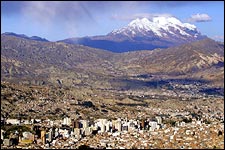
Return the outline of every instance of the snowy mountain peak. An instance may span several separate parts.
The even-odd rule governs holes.
[[[138,18],[134,20],[129,23],[128,26],[138,25],[142,25],[141,26],[149,24],[151,22],[146,18],[144,18],[140,19]]]
[[[137,18],[128,23],[128,25],[123,27],[119,29],[114,30],[106,35],[97,36],[80,38],[65,39],[66,43],[70,43],[79,44],[96,48],[105,49],[115,52],[125,52],[137,50],[151,50],[159,48],[166,48],[196,41],[207,38],[208,37],[201,34],[194,25],[187,23],[182,22],[178,19],[174,17],[166,15],[168,17],[154,17],[150,19],[146,18]]]
[[[177,19],[173,17],[155,17],[154,19],[153,17],[153,22],[157,23],[161,25],[172,24],[181,25],[182,23]]]
[[[196,34],[197,35],[201,35],[200,34],[197,30],[196,26],[188,23],[182,23],[181,21],[174,17],[164,17],[160,16],[162,17],[155,17],[150,20],[146,18],[138,18],[130,22],[127,26],[117,30],[112,31],[110,34],[115,35],[121,34],[129,37],[142,36],[154,36],[167,38],[171,38],[171,36],[173,37],[180,38],[185,39],[183,38],[190,37],[197,38]]]
[[[146,18],[138,19],[140,18],[136,19],[130,22],[128,25],[129,28],[139,30],[149,30],[149,25],[151,25],[151,22]]]

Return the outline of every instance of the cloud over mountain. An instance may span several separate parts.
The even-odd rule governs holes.
[[[190,22],[207,22],[212,20],[212,18],[207,14],[202,13],[204,14],[198,14],[200,13],[192,15],[190,18],[188,18],[189,23]]]

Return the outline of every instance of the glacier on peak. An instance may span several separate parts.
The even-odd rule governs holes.
[[[140,50],[153,50],[159,48],[166,48],[176,46],[187,43],[200,40],[207,38],[207,36],[202,34],[197,30],[196,26],[188,23],[184,23],[175,17],[171,16],[158,17],[154,17],[150,19],[146,18],[138,18],[129,22],[126,26],[121,27],[123,28],[116,29],[105,35],[93,36],[89,37],[77,38],[72,38],[64,40],[66,43],[75,44],[79,44],[91,47],[102,49],[109,50],[113,52],[126,52]]]
[[[117,30],[113,30],[111,33],[115,35],[117,34],[121,34],[128,35],[128,33],[131,33],[131,36],[136,36],[134,35],[140,33],[138,34],[146,35],[146,32],[150,32],[149,31],[153,32],[156,36],[162,37],[166,37],[169,35],[167,34],[174,35],[180,34],[183,36],[187,36],[191,37],[190,33],[187,32],[187,30],[191,31],[198,32],[196,26],[188,23],[182,23],[181,21],[174,17],[155,17],[151,19],[152,20],[145,18],[138,18],[136,19],[131,21],[127,26]]]

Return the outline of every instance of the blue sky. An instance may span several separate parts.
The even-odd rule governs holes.
[[[19,2],[1,1],[1,33],[8,32],[14,32],[20,34],[25,34],[29,36],[39,36],[47,39],[53,41],[61,40],[66,38],[99,35],[104,35],[110,32],[114,29],[117,29],[127,25],[131,20],[138,16],[165,15],[170,15],[174,16],[183,22],[187,22],[195,25],[202,34],[219,41],[224,41],[224,1],[185,1],[181,2],[177,1],[162,1],[158,2],[150,1],[99,1],[92,2],[86,1],[68,1],[64,2],[57,1],[53,2],[39,1],[23,1]]]

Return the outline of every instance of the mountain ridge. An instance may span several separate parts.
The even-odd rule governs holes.
[[[151,21],[146,18],[139,19],[139,18],[136,19],[130,22],[127,26],[117,30],[113,30],[110,34],[117,34],[122,32],[123,34],[124,30],[132,31],[131,32],[131,34],[127,34],[132,36],[136,34],[135,31],[140,32],[141,32],[142,35],[140,36],[148,36],[146,33],[146,31],[151,31],[155,34],[154,35],[161,37],[166,37],[168,33],[172,34],[176,36],[177,33],[171,31],[175,31],[172,28],[179,31],[178,33],[188,36],[192,36],[192,38],[196,38],[200,33],[194,25],[187,23],[182,23],[177,19],[174,17],[155,17]],[[193,34],[193,33],[188,33],[188,31],[190,31],[194,32],[194,35],[195,36],[190,35]]]
[[[103,85],[110,88],[113,80],[124,81],[121,79],[147,74],[168,76],[170,78],[178,78],[180,77],[201,79],[208,79],[211,81],[217,80],[222,83],[221,80],[225,80],[222,76],[224,68],[224,45],[211,39],[206,39],[192,43],[166,49],[156,49],[152,51],[146,50],[122,53],[113,53],[106,50],[102,50],[79,45],[68,44],[57,42],[41,42],[8,35],[1,35],[1,59],[1,70],[2,80],[13,80],[19,82],[25,80],[36,82],[38,81],[47,83],[56,84],[62,80],[64,85],[84,85],[97,86],[102,87]]]
[[[138,19],[132,21],[126,26],[119,29],[114,30],[106,35],[75,38],[70,38],[63,40],[59,41],[71,44],[79,44],[97,48],[104,49],[114,52],[125,52],[130,51],[141,50],[145,49],[148,50],[152,50],[158,48],[166,48],[196,41],[206,38],[208,37],[201,34],[194,25],[187,23],[183,23],[175,17],[156,17],[151,21],[146,18]]]
[[[6,33],[2,33],[2,35],[12,35],[10,36],[20,37],[26,39],[38,41],[49,42],[47,39],[39,37],[40,36],[34,36],[28,37],[27,35],[23,34],[19,34],[11,32],[4,32]]]

